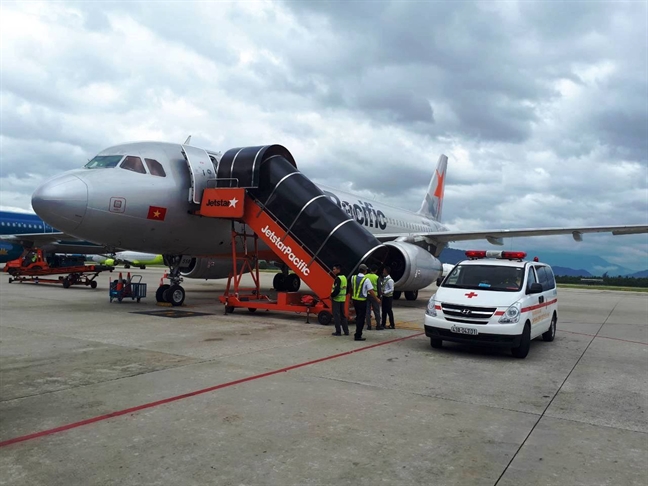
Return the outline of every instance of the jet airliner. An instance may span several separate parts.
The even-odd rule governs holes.
[[[114,249],[121,248],[164,255],[175,297],[166,293],[164,298],[176,305],[184,300],[184,291],[180,285],[182,277],[211,279],[227,277],[232,267],[231,235],[232,223],[229,219],[208,218],[198,215],[203,189],[219,184],[218,174],[229,174],[229,186],[237,185],[234,175],[240,152],[259,149],[251,159],[252,179],[246,187],[260,187],[269,182],[259,175],[259,167],[267,162],[256,159],[269,147],[280,147],[290,160],[289,152],[281,146],[250,147],[230,150],[225,155],[186,144],[158,142],[135,142],[113,146],[102,151],[83,167],[64,173],[45,182],[32,194],[32,207],[44,221],[70,235]],[[318,198],[327,197],[346,214],[351,222],[362,227],[388,249],[387,263],[391,266],[396,290],[410,300],[416,299],[419,290],[433,283],[444,271],[437,257],[450,241],[485,239],[492,244],[503,245],[503,237],[514,237],[571,234],[579,242],[583,233],[608,232],[618,235],[648,232],[648,225],[510,229],[452,232],[441,224],[447,157],[441,155],[420,209],[415,213],[324,186],[317,186],[317,192],[296,217],[307,213],[306,206]],[[275,288],[283,285],[287,291],[299,289],[299,278],[285,267],[280,279],[275,278]],[[275,252],[260,242],[260,258],[272,261],[280,261]],[[289,176],[273,181],[276,190]],[[345,273],[350,274],[356,268],[345,268]]]

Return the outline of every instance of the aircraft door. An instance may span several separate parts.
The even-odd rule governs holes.
[[[208,181],[216,179],[216,175],[213,163],[209,155],[205,150],[187,145],[182,145],[182,152],[187,162],[189,168],[191,180],[191,187],[189,193],[189,201],[200,205],[204,188],[208,188]]]

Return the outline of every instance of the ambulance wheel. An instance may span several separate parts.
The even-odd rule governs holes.
[[[10,276],[8,279],[8,283],[10,284],[14,281],[13,280]]]
[[[436,338],[430,338],[430,341],[431,347],[437,349],[442,348],[443,344],[443,343],[442,339]]]
[[[551,322],[550,327],[548,331],[542,334],[542,337],[544,341],[548,342],[552,342],[555,338],[557,323],[557,316],[555,312],[554,313]]]
[[[166,302],[165,298],[164,297],[164,292],[171,286],[168,284],[164,284],[160,286],[159,286],[156,292],[156,301],[160,303],[162,302]]]
[[[233,306],[226,306],[225,309],[226,314],[230,314],[234,312],[235,307]]]
[[[91,281],[90,284],[89,284],[92,289],[96,289],[97,287],[97,282],[95,281]]]
[[[171,285],[164,293],[164,297],[166,301],[172,304],[172,306],[181,306],[185,299],[185,292],[183,288],[179,285]]]
[[[418,290],[414,291],[406,291],[404,292],[406,300],[411,301],[413,301],[417,299],[418,297]]]
[[[318,322],[322,325],[329,325],[331,322],[333,317],[331,313],[327,311],[320,311],[317,316]]]
[[[527,320],[520,340],[520,345],[515,348],[511,348],[511,352],[513,356],[520,359],[524,359],[528,354],[530,347],[530,341],[531,343],[530,334],[530,324]]]
[[[301,285],[301,279],[295,274],[291,274],[286,277],[284,283],[284,287],[286,291],[291,292],[297,292]]]
[[[70,280],[67,278],[65,278],[62,283],[64,289],[65,288],[69,288],[71,284],[70,285]]]
[[[286,277],[283,273],[278,273],[274,276],[273,281],[273,288],[278,291],[283,291]]]
[[[248,311],[251,313],[253,313],[257,311],[257,308],[248,308]]]
[[[393,294],[393,299],[395,300],[399,300],[401,296],[401,291],[394,291]]]

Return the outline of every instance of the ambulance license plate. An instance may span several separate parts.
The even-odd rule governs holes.
[[[476,329],[467,328],[458,326],[452,326],[450,330],[455,333],[473,335],[478,335],[478,330]]]

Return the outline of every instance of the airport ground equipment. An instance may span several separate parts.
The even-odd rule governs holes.
[[[252,312],[257,309],[268,309],[317,313],[320,324],[328,324],[332,320],[330,295],[334,279],[331,271],[334,264],[341,264],[346,276],[352,275],[361,263],[381,265],[387,255],[387,248],[297,169],[295,161],[286,148],[277,145],[231,149],[225,153],[219,162],[216,177],[203,189],[199,210],[194,214],[205,217],[227,218],[232,220],[232,237],[233,265],[226,292],[220,299],[229,313],[237,307],[247,308]],[[298,292],[278,291],[276,300],[261,294],[258,276],[258,237],[263,240],[294,274],[286,277],[303,280],[314,293],[310,297]],[[252,274],[255,285],[250,289],[240,288],[241,275],[248,272]],[[358,207],[358,211],[365,211],[365,217],[377,222],[377,216],[366,209]],[[248,234],[247,227],[254,233]]]
[[[122,274],[120,271],[119,278],[110,282],[109,295],[110,302],[116,300],[121,303],[125,299],[135,300],[139,303],[141,299],[146,297],[147,289],[147,284],[142,282],[142,275],[135,275],[131,276],[129,271],[126,279],[122,279]]]
[[[23,283],[23,282],[39,284],[61,284],[65,289],[75,285],[82,285],[89,286],[93,289],[97,287],[96,277],[103,271],[112,271],[114,267],[103,265],[85,265],[82,257],[69,257],[58,255],[46,257],[42,250],[32,248],[24,251],[21,257],[6,263],[3,271],[10,274],[9,283],[16,282]]]

